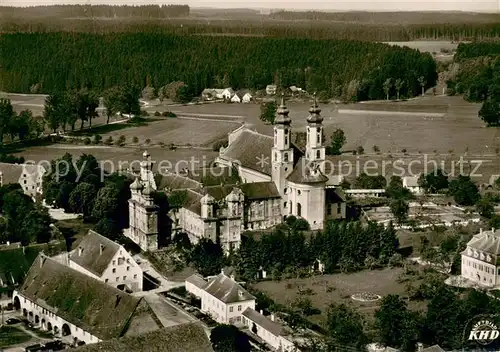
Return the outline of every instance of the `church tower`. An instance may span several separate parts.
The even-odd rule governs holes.
[[[306,155],[306,159],[311,162],[313,162],[319,169],[323,174],[325,171],[325,150],[323,138],[323,125],[322,127],[323,118],[320,114],[321,110],[318,106],[315,94],[313,104],[309,110],[309,115],[307,118],[307,127]]]
[[[293,165],[294,159],[293,150],[291,146],[291,120],[289,116],[289,111],[285,105],[284,99],[284,95],[282,95],[281,102],[277,109],[274,127],[274,142],[272,150],[272,179],[282,197],[285,193],[286,178],[293,170]]]

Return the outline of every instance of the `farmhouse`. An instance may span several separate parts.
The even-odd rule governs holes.
[[[67,255],[67,264],[72,268],[89,276],[104,282],[116,288],[130,292],[142,291],[143,283],[143,274],[142,270],[129,253],[120,245],[114,242],[92,230],[89,230],[88,234],[84,237],[78,247]]]
[[[234,95],[235,93],[233,89],[231,88],[227,88],[222,91],[222,98],[226,100],[230,100]]]
[[[14,291],[13,302],[15,308],[22,311],[23,315],[37,327],[43,330],[51,332],[57,336],[66,336],[78,341],[82,341],[87,344],[124,336],[132,336],[161,328],[148,305],[144,299],[135,297],[82,273],[40,254],[31,267],[22,286],[18,290]]]
[[[228,148],[221,148],[219,155],[211,167],[173,172],[162,171],[162,175],[153,175],[150,155],[145,151],[140,174],[131,186],[131,191],[129,228],[124,233],[146,251],[158,248],[158,207],[154,204],[152,196],[154,190],[165,191],[172,204],[178,203],[177,207],[173,206],[168,215],[172,223],[172,232],[185,231],[195,244],[200,238],[219,239],[225,250],[238,249],[242,231],[246,230],[270,228],[283,222],[286,216],[292,215],[307,220],[313,230],[322,229],[325,221],[331,219],[345,219],[346,207],[343,194],[332,185],[338,182],[336,175],[331,183],[325,172],[325,149],[322,139],[322,121],[321,112],[315,100],[307,120],[307,141],[305,154],[291,142],[291,121],[288,110],[282,99],[274,127],[274,137],[260,134],[242,126],[228,135]]]
[[[298,351],[289,332],[282,325],[275,321],[275,316],[272,314],[270,319],[255,310],[251,308],[246,308],[242,315],[242,319],[243,325],[247,327],[250,331],[256,335],[275,350],[286,352],[293,352]]]
[[[500,288],[500,230],[491,229],[491,231],[486,231],[480,230],[480,233],[476,235],[468,242],[467,247],[462,253],[461,276],[480,286],[492,288]]]
[[[132,337],[126,337],[84,346],[74,349],[74,352],[121,352],[125,351],[130,352],[177,352],[181,351],[192,352],[212,352],[214,351],[208,338],[202,326],[194,323],[173,326]]]
[[[250,103],[252,101],[253,97],[251,94],[251,93],[248,92],[246,93],[242,96],[242,102],[245,103]]]
[[[44,167],[40,165],[24,164],[20,164],[0,163],[0,185],[19,183],[20,184],[25,194],[34,198],[38,194],[42,194],[42,180],[43,176],[46,171]]]
[[[403,185],[403,187],[406,188],[412,193],[416,195],[420,195],[423,194],[423,188],[418,184],[419,177],[413,176],[402,177]]]
[[[225,274],[223,269],[222,273],[211,279],[206,281],[198,275],[194,275],[186,279],[186,291],[201,299],[202,311],[210,315],[215,321],[223,324],[242,325],[242,315],[246,308],[250,308],[255,309],[255,297],[238,284],[234,279],[234,275],[230,277]]]
[[[275,85],[267,85],[266,88],[266,94],[269,95],[275,95],[277,90],[277,86]]]
[[[242,100],[238,94],[234,94],[231,99],[231,102],[234,103],[241,103]]]

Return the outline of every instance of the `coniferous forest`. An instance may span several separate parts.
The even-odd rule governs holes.
[[[282,86],[296,85],[310,91],[323,92],[330,96],[343,96],[349,99],[384,99],[386,95],[383,89],[384,82],[388,79],[400,79],[403,83],[400,93],[402,97],[415,95],[420,92],[419,77],[424,76],[428,86],[434,86],[437,76],[435,62],[430,54],[423,54],[416,50],[368,42],[279,38],[197,36],[182,36],[151,33],[113,33],[101,35],[97,34],[60,32],[56,33],[30,33],[4,34],[0,39],[0,51],[9,54],[0,56],[0,90],[12,92],[28,93],[31,85],[40,84],[40,93],[52,93],[69,89],[84,87],[99,91],[117,85],[133,84],[142,87],[148,85],[160,87],[173,81],[184,81],[196,96],[206,87],[231,86],[236,89],[243,88],[261,89],[274,82]]]

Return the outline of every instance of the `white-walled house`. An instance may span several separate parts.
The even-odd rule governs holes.
[[[231,99],[231,102],[234,103],[241,103],[242,100],[241,99],[238,94],[234,94]]]
[[[407,176],[402,178],[403,186],[405,188],[407,188],[410,192],[414,194],[419,195],[423,194],[423,188],[418,184],[419,177],[415,176]]]
[[[462,253],[461,276],[478,285],[490,288],[500,288],[500,230],[491,229],[491,231],[486,231],[480,230],[480,233],[476,235],[467,243],[467,247]]]
[[[295,345],[290,335],[282,325],[275,321],[274,315],[271,315],[271,320],[262,314],[251,308],[247,308],[242,315],[242,322],[247,328],[275,350],[283,352],[297,352],[300,350]]]
[[[20,164],[0,163],[0,186],[17,183],[20,184],[25,194],[31,196],[33,199],[38,194],[42,194],[42,184],[43,176],[47,170],[43,166],[31,164]]]
[[[249,94],[248,92],[244,94],[242,98],[242,102],[245,103],[250,103],[252,101],[253,97],[250,93]]]
[[[116,243],[92,230],[90,230],[75,250],[69,253],[68,260],[68,265],[72,268],[89,276],[104,282],[119,289],[135,292],[142,291],[143,285],[143,271],[124,247]]]
[[[231,88],[225,88],[222,93],[222,98],[227,100],[231,99],[234,95],[235,93],[233,89]]]
[[[89,344],[124,336],[133,336],[138,334],[156,330],[163,327],[157,323],[149,306],[143,298],[135,297],[73,269],[41,254],[36,259],[27,274],[25,281],[13,295],[13,304],[16,310],[20,311],[35,327],[53,334],[57,337],[65,336]]]
[[[245,309],[250,308],[255,309],[255,297],[246,290],[234,280],[234,277],[230,277],[222,273],[208,281],[206,281],[198,275],[193,275],[186,279],[186,291],[201,299],[201,311],[207,313],[216,321],[223,324],[242,325],[242,314]]]

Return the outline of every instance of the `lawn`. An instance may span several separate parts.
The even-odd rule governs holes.
[[[16,327],[12,326],[2,326],[0,329],[0,348],[4,348],[15,345],[21,344],[29,341],[32,337],[23,331]]]
[[[340,274],[325,275],[302,279],[291,279],[280,281],[263,281],[256,284],[253,287],[265,293],[278,303],[288,305],[300,297],[306,297],[298,292],[310,289],[313,294],[306,296],[311,299],[312,306],[321,310],[321,314],[315,315],[309,317],[312,322],[319,324],[325,321],[328,306],[333,303],[344,303],[354,307],[367,318],[367,321],[372,321],[375,310],[379,307],[378,302],[359,302],[349,298],[356,293],[367,292],[376,294],[383,297],[389,294],[396,294],[406,297],[405,284],[396,282],[398,278],[403,272],[403,268],[385,268],[387,269],[366,271],[350,274]],[[410,308],[417,309],[422,309],[422,302],[410,302]]]

